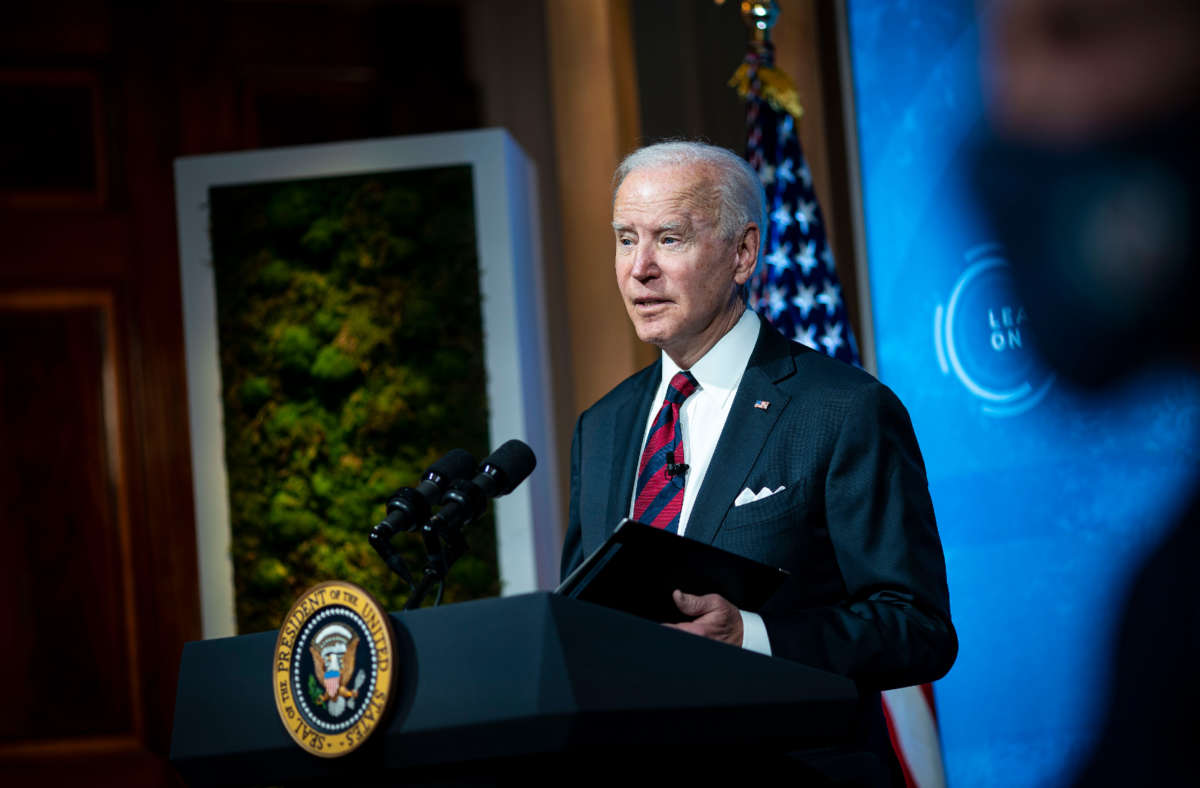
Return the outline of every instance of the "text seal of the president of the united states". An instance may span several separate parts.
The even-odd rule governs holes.
[[[348,754],[366,742],[383,721],[393,695],[396,671],[394,638],[388,614],[368,592],[349,582],[331,581],[314,586],[303,593],[289,611],[279,631],[274,652],[272,672],[274,696],[279,717],[293,739],[308,752],[321,757],[333,758]]]

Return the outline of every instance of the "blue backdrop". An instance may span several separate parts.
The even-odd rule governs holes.
[[[890,0],[852,0],[849,23],[878,375],[908,406],[925,458],[948,565],[952,613],[961,641],[958,663],[936,689],[947,776],[952,786],[1062,784],[1089,743],[1102,707],[1107,659],[1122,595],[1140,558],[1159,539],[1197,469],[1197,384],[1188,378],[1160,370],[1099,398],[1077,396],[1038,363],[1024,331],[1023,307],[1009,289],[1005,256],[977,219],[963,184],[964,154],[982,124],[978,72],[979,40],[973,0],[934,3]]]

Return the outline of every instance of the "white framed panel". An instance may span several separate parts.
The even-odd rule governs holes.
[[[553,587],[557,581],[558,517],[561,490],[552,424],[553,409],[534,166],[505,130],[484,130],[186,157],[175,161],[175,175],[197,540],[204,638],[236,635],[231,538],[219,364],[216,296],[209,231],[209,192],[210,188],[449,166],[470,165],[472,175],[490,436],[492,448],[514,437],[527,442],[539,461],[532,476],[512,493],[495,501],[496,537],[502,595]],[[372,523],[363,523],[364,541]]]

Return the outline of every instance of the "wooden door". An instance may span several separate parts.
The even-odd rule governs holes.
[[[0,138],[0,490],[0,539],[7,549],[0,577],[0,669],[8,695],[0,725],[0,783],[12,784],[160,785],[178,782],[167,762],[175,680],[182,643],[200,636],[199,611],[170,162],[176,148],[171,84],[162,78],[165,41],[136,47],[121,43],[137,29],[102,3],[59,3],[38,16],[33,10],[0,35],[0,115],[6,119]]]

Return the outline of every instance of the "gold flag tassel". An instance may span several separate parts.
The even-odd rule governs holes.
[[[739,67],[729,81],[729,85],[735,89],[741,98],[746,99],[757,96],[767,101],[774,110],[791,114],[794,118],[799,119],[803,113],[796,88],[790,77],[783,71],[772,66],[762,66],[757,63],[750,63],[748,58]],[[756,77],[759,84],[756,91],[754,84]]]
[[[742,99],[759,98],[766,101],[776,111],[788,113],[798,120],[803,113],[795,85],[787,74],[774,66],[774,47],[770,40],[770,30],[777,18],[779,12],[775,2],[752,2],[744,0],[740,8],[743,19],[753,36],[749,43],[746,57],[729,81],[729,85],[734,88]]]

